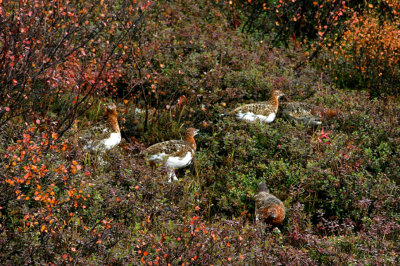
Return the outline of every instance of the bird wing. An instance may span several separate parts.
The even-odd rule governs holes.
[[[264,216],[263,211],[265,209],[266,201],[267,203],[268,193],[264,192],[260,192],[255,195],[255,202],[256,216],[257,216],[261,219],[263,219]]]
[[[193,150],[188,142],[187,142],[183,140],[169,140],[171,141],[167,141],[155,144],[149,147],[144,152],[148,155],[160,154],[162,153],[166,155],[171,157],[174,156],[182,156],[188,152],[193,152]]]
[[[302,122],[306,124],[318,125],[322,123],[319,119],[319,118],[315,116],[311,113],[311,109],[304,103],[290,102],[292,103],[285,103],[282,108],[282,111],[283,115],[287,117],[296,121]]]
[[[274,206],[281,205],[282,203],[279,199],[274,196],[273,195],[266,192],[258,192],[255,197],[256,209],[257,215],[259,215],[261,219],[266,219],[268,214],[268,209]]]
[[[83,147],[85,147],[89,149],[94,148],[100,145],[102,140],[109,138],[112,132],[111,128],[108,127],[106,123],[102,122],[98,122],[89,128],[85,130],[80,130],[78,137],[79,141]]]
[[[274,106],[267,102],[260,102],[258,103],[246,104],[242,106],[236,108],[231,112],[234,113],[234,114],[239,112],[246,113],[250,112],[251,113],[268,116],[271,113],[275,113]]]

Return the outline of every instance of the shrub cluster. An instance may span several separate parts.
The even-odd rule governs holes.
[[[29,124],[40,119],[42,123],[49,120],[56,124],[57,133],[63,133],[70,128],[76,118],[84,113],[89,107],[90,100],[103,94],[107,91],[114,92],[115,84],[121,75],[120,70],[122,65],[131,54],[132,43],[136,41],[137,32],[144,17],[143,13],[151,2],[142,3],[122,1],[104,1],[71,3],[67,1],[56,2],[52,1],[25,1],[2,1],[0,8],[0,26],[2,30],[0,34],[0,82],[1,86],[0,99],[0,126],[2,127],[13,118],[18,118]]]
[[[393,97],[372,98],[368,92],[336,90],[325,76],[306,64],[300,73],[292,69],[305,59],[303,54],[273,46],[237,29],[224,9],[228,3],[187,0],[183,1],[104,1],[75,4],[65,1],[63,7],[37,3],[37,13],[52,19],[50,36],[40,41],[43,46],[31,47],[40,57],[58,47],[49,64],[33,61],[33,57],[20,51],[18,58],[45,68],[18,67],[14,70],[0,69],[1,83],[11,96],[1,102],[0,119],[0,169],[0,261],[4,264],[46,263],[59,264],[147,264],[151,265],[228,264],[397,264],[399,255],[400,211],[400,142],[399,101]],[[271,124],[247,124],[219,115],[242,103],[265,100],[274,88],[281,88],[291,101],[303,101],[319,110],[328,108],[339,116],[323,118],[323,126],[312,128],[287,121],[280,116]],[[164,140],[181,138],[184,127],[199,127],[200,133],[196,138],[198,148],[193,166],[178,172],[179,182],[167,183],[167,173],[163,168],[152,169],[139,153],[146,146]],[[102,118],[99,104],[104,96],[116,101],[124,140],[119,147],[104,154],[88,153],[78,144],[77,135]],[[254,221],[254,196],[258,183],[263,180],[287,208],[287,217],[279,231],[263,232]],[[29,19],[29,8],[35,1],[9,1],[0,11],[10,28],[19,11],[21,20]],[[27,42],[23,30],[1,35],[3,39]],[[79,46],[95,29],[101,29],[93,40]],[[36,82],[21,84],[24,77],[33,77],[40,69]],[[79,47],[77,57],[62,57],[74,47]],[[26,30],[34,32],[44,30],[44,22]],[[12,84],[13,71],[21,71],[17,84]],[[48,88],[44,97],[30,98],[44,88]],[[74,26],[71,21],[80,23],[76,34],[69,35]],[[18,90],[26,90],[26,97],[14,98]],[[70,113],[69,109],[78,103],[79,111]],[[73,14],[89,20],[76,21]],[[131,29],[140,17],[140,27]],[[79,116],[79,127],[71,127]],[[56,46],[65,37],[69,42]],[[93,12],[77,12],[91,7]]]
[[[347,23],[347,29],[344,33],[341,39],[336,41],[335,49],[328,54],[323,63],[327,69],[331,70],[338,85],[349,88],[369,90],[374,97],[382,93],[391,94],[399,94],[399,82],[400,78],[398,65],[400,58],[398,52],[400,43],[398,26],[400,19],[398,15],[400,11],[398,4],[394,5],[390,3],[392,1],[381,1],[392,7],[392,11],[382,14],[380,9],[371,5],[371,8],[361,13],[354,13],[352,17]]]
[[[267,39],[275,46],[284,45],[296,48],[307,47],[307,60],[312,60],[321,56],[317,63],[321,67],[335,79],[338,86],[346,88],[354,88],[369,91],[375,96],[381,93],[398,94],[399,80],[398,66],[399,20],[400,9],[398,1],[393,0],[355,1],[316,1],[312,0],[300,1],[293,0],[271,1],[220,1],[221,10],[226,13],[230,22],[233,27],[241,27],[242,32],[252,32],[261,39]],[[304,62],[297,66],[303,66]]]

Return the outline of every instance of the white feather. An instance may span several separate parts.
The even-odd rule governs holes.
[[[121,134],[119,133],[111,133],[109,138],[103,140],[102,143],[104,146],[106,150],[110,149],[114,147],[120,143],[121,141]]]
[[[191,163],[192,159],[192,154],[191,152],[187,152],[187,154],[183,157],[174,156],[170,156],[164,153],[160,153],[151,155],[148,156],[148,160],[153,161],[157,163],[160,163],[165,161],[165,166],[169,168],[177,169],[182,168],[187,166]]]
[[[322,122],[315,119],[311,119],[310,124],[313,125],[321,125],[322,123]]]
[[[164,153],[159,153],[151,155],[148,156],[148,160],[153,161],[157,163],[164,163],[165,167],[167,167],[168,171],[168,182],[178,180],[175,173],[174,169],[178,169],[183,168],[187,166],[191,163],[193,157],[191,152],[187,152],[185,156],[183,157],[174,156],[170,156]]]
[[[151,161],[153,161],[157,163],[163,162],[165,158],[168,155],[164,153],[156,153],[158,154],[153,154],[148,156],[148,160]]]
[[[187,166],[191,163],[192,159],[192,154],[191,152],[187,152],[187,154],[183,157],[168,157],[166,161],[166,166],[169,167],[177,169],[182,168]]]
[[[168,169],[168,182],[176,181],[178,180],[176,175],[173,169]]]
[[[244,113],[241,112],[237,113],[237,118],[241,120],[245,120],[251,122],[257,121],[258,120],[262,122],[269,123],[273,122],[276,116],[276,114],[275,113],[271,113],[267,116],[254,114],[255,113],[250,112]]]

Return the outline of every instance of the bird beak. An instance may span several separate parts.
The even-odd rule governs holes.
[[[195,130],[194,131],[194,136],[196,136],[198,134],[199,130],[197,129]]]

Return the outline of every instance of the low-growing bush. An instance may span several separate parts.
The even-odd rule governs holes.
[[[336,90],[325,75],[305,64],[300,73],[293,68],[304,59],[304,54],[271,47],[267,42],[258,42],[254,36],[241,33],[227,21],[227,16],[215,2],[186,0],[182,1],[158,1],[145,10],[146,17],[137,35],[129,35],[129,47],[118,47],[117,55],[123,57],[108,90],[85,100],[88,108],[70,118],[73,126],[62,134],[57,134],[57,114],[66,108],[73,94],[68,89],[50,102],[42,119],[7,118],[0,133],[0,192],[0,260],[2,264],[84,264],[215,264],[395,264],[399,254],[400,212],[399,170],[400,166],[400,132],[398,99],[391,97],[372,98],[368,92]],[[287,121],[281,115],[271,124],[245,123],[228,114],[234,107],[246,103],[266,100],[275,87],[284,90],[287,100],[304,102],[318,110],[332,109],[332,116],[322,116],[323,125],[312,127]],[[193,165],[177,171],[179,181],[168,183],[167,171],[160,165],[153,169],[140,152],[146,147],[161,141],[181,138],[187,127],[199,127],[200,133],[196,136],[197,148]],[[90,130],[95,122],[103,120],[101,103],[105,94],[117,104],[123,140],[116,148],[106,152],[90,152],[80,145],[80,132]],[[279,229],[263,230],[254,217],[254,196],[260,181],[265,181],[272,193],[282,200],[286,208],[286,217]]]

